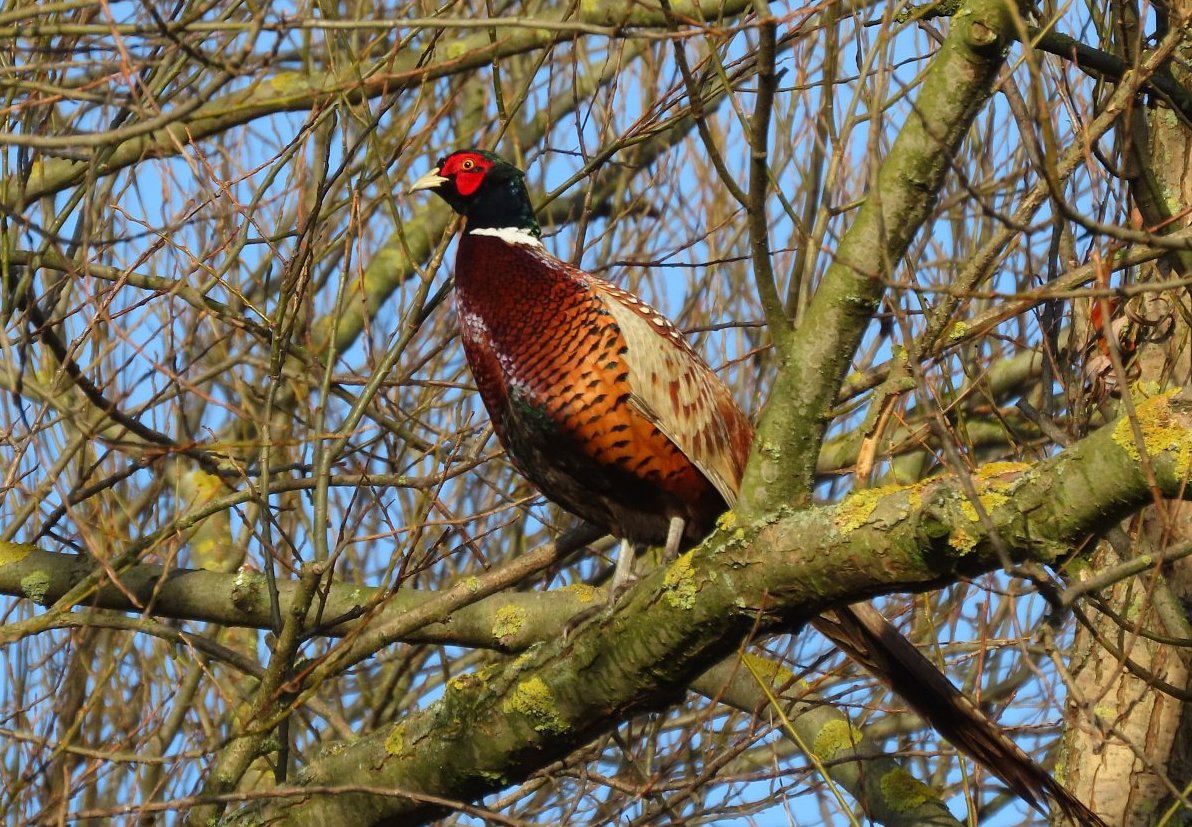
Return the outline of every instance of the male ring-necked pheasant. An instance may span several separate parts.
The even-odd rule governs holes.
[[[752,427],[728,390],[667,319],[632,294],[557,259],[545,250],[521,171],[487,150],[467,149],[451,153],[410,188],[435,192],[467,220],[459,242],[455,273],[458,312],[466,357],[498,438],[519,470],[551,500],[623,540],[614,583],[626,580],[634,543],[665,545],[669,555],[706,537],[718,516],[734,503],[753,436]],[[1048,794],[1078,823],[1103,827],[1104,823],[1026,755],[872,607],[862,604],[832,611],[814,621],[817,628],[904,698],[948,740],[1000,776],[1019,795],[1035,806]]]
[[[667,319],[628,292],[560,261],[545,251],[520,171],[489,152],[466,150],[444,158],[437,169],[414,184],[413,189],[432,189],[467,219],[467,230],[460,239],[456,267],[457,305],[466,357],[497,435],[515,464],[548,498],[629,543],[665,545],[670,554],[705,537],[735,495],[752,438],[752,427],[725,387]],[[622,546],[615,581],[623,582],[632,558],[632,549]]]

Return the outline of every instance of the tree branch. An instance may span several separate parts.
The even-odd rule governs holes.
[[[875,188],[868,196],[840,246],[787,349],[760,422],[752,456],[742,486],[738,510],[751,519],[767,513],[779,503],[803,504],[809,501],[818,453],[829,419],[828,412],[851,363],[851,359],[880,303],[894,262],[899,260],[928,214],[952,162],[955,151],[987,97],[1004,60],[1003,47],[1012,30],[1007,8],[996,0],[974,0],[956,14],[948,38],[927,69],[912,111],[879,171]]]
[[[432,80],[489,66],[493,59],[513,56],[578,38],[584,33],[573,25],[552,27],[551,22],[566,22],[564,18],[579,17],[576,22],[623,28],[640,26],[661,27],[666,24],[661,12],[639,3],[609,0],[543,13],[541,24],[533,28],[507,28],[494,43],[485,29],[460,38],[431,57],[413,49],[401,50],[396,56],[387,55],[369,67],[350,66],[342,72],[283,73],[206,103],[183,119],[176,120],[149,133],[126,138],[112,137],[111,152],[94,171],[90,161],[45,158],[24,183],[15,176],[0,180],[0,207],[10,210],[58,192],[83,180],[89,174],[107,175],[150,157],[177,156],[186,145],[223,133],[236,126],[282,112],[312,110],[325,103],[343,98],[355,100],[417,89]],[[747,0],[674,3],[676,15],[686,20],[733,17],[751,7]]]
[[[998,568],[999,560],[956,479],[940,478],[913,485],[860,492],[831,507],[814,508],[760,525],[739,526],[728,518],[710,539],[663,570],[648,575],[608,613],[523,655],[503,670],[487,670],[455,681],[441,701],[391,728],[331,752],[307,767],[299,781],[304,785],[368,784],[469,800],[501,788],[561,758],[632,714],[669,705],[698,675],[758,632],[786,630],[832,605],[898,589],[924,589]],[[974,477],[995,532],[1016,557],[1052,562],[1066,555],[1086,537],[1152,501],[1145,465],[1165,496],[1182,496],[1192,463],[1192,400],[1167,394],[1140,403],[1137,422],[1147,457],[1136,446],[1130,422],[1122,418],[1035,467],[992,465]],[[373,823],[420,824],[442,813],[440,808],[407,799],[350,794],[309,797],[299,806],[279,799],[259,813],[275,824],[333,824],[366,812]]]
[[[466,706],[483,712],[486,724],[475,733],[507,732],[510,746],[523,736],[528,715],[535,755],[552,761],[633,712],[662,705],[685,686],[716,693],[716,678],[702,673],[756,631],[785,630],[831,605],[889,591],[927,588],[998,567],[998,562],[955,479],[939,478],[914,485],[864,491],[832,506],[812,509],[758,526],[738,527],[729,519],[700,550],[649,576],[609,614],[579,628],[567,642],[559,642],[555,629],[592,604],[594,594],[577,588],[548,594],[501,594],[464,608],[428,611],[437,596],[398,592],[377,605],[375,591],[343,584],[332,587],[322,608],[313,609],[304,627],[306,634],[355,635],[353,660],[395,639],[519,650],[537,641],[550,641],[500,676],[460,684],[470,692]],[[1144,465],[1149,464],[1164,495],[1179,497],[1192,462],[1192,402],[1169,394],[1139,404],[1137,424],[1147,455],[1145,463],[1129,421],[1123,418],[1035,467],[993,464],[974,476],[996,531],[1018,556],[1050,562],[1067,554],[1081,539],[1151,501]],[[93,594],[89,604],[129,611],[152,603],[154,614],[268,628],[273,620],[260,575],[167,570],[138,565]],[[84,559],[11,544],[0,548],[0,591],[52,603],[92,573]],[[363,749],[379,774],[368,782],[443,796],[468,798],[501,786],[435,786],[426,766],[373,756],[385,739],[377,736],[348,749],[358,760]],[[503,778],[526,775],[539,765],[512,748],[508,754],[489,754],[477,771]],[[481,749],[462,734],[428,747],[451,766],[470,766],[462,756]],[[333,764],[315,763],[303,777],[304,783],[342,785],[361,781],[339,773]],[[537,719],[517,701],[542,685],[548,692],[554,717]],[[336,819],[337,799],[319,800],[318,817]],[[290,581],[282,587],[282,611],[289,611],[298,585]],[[385,806],[415,819],[410,802],[388,798]],[[397,726],[420,726],[429,713],[423,712]],[[362,610],[375,608],[362,630],[357,623]],[[318,628],[315,616],[344,623]],[[298,817],[281,804],[286,819]]]

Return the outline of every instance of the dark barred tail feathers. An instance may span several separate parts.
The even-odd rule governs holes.
[[[877,610],[869,604],[856,604],[823,614],[812,622],[816,628],[900,697],[952,745],[995,774],[1016,794],[1041,812],[1044,796],[1052,798],[1069,819],[1083,827],[1109,827],[1106,823],[1021,749],[979,708],[950,682],[930,661]]]

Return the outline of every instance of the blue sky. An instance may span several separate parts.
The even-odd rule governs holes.
[[[260,285],[276,285],[295,251],[295,226],[284,224],[309,208],[311,172],[317,165],[318,144],[308,140],[289,158],[288,147],[309,122],[308,112],[274,114],[176,157],[144,161],[131,179],[121,179],[120,198],[108,229],[120,239],[111,246],[95,244],[97,260],[201,288],[208,297],[231,305],[249,297],[240,311],[253,322],[276,313],[280,297]],[[751,414],[763,404],[769,374],[748,357],[766,339],[754,327],[705,328],[761,319],[756,297],[732,279],[748,268],[742,213],[726,198],[702,197],[709,180],[706,148],[691,134],[634,180],[616,219],[573,224],[548,228],[547,248],[643,295],[683,326],[701,328],[692,341],[725,376]],[[259,371],[244,371],[175,399],[166,394],[176,374],[193,381],[212,366],[198,357],[186,365],[196,339],[213,346],[231,334],[210,319],[197,320],[178,297],[125,287],[108,294],[108,282],[82,278],[60,308],[66,340],[81,339],[80,359],[118,387],[122,405],[153,427],[172,434],[187,425],[194,440],[230,439]],[[377,133],[417,135],[408,152],[385,166],[368,158],[378,147],[360,139],[361,127],[351,117],[380,112],[389,99],[342,111],[326,137],[328,167],[348,164],[352,185],[339,191],[378,207],[359,223],[344,198],[327,219],[328,236],[345,233],[343,270],[357,276],[399,228],[425,220],[430,199],[403,195],[404,186],[445,150],[461,144],[483,144],[516,155],[516,140],[495,141],[499,118],[494,114],[470,135],[455,134],[455,113],[433,122],[434,105],[452,99],[452,82],[444,81],[378,115]],[[923,32],[908,26],[882,44],[886,31],[857,21],[844,25],[833,132],[841,163],[822,200],[836,211],[825,223],[812,272],[823,272],[835,238],[847,229],[851,200],[863,189],[870,150],[883,151],[911,103],[896,92],[912,85],[932,44]],[[679,85],[664,51],[661,70],[629,62],[620,80],[577,108],[564,107],[575,60],[618,59],[623,41],[563,49],[539,69],[524,112],[560,112],[543,141],[524,148],[530,180],[539,191],[554,192],[609,140],[671,113],[652,109],[655,97]],[[810,31],[779,57],[783,76],[773,140],[779,192],[792,198],[811,175],[816,135],[792,129],[821,106],[820,40]],[[368,502],[354,502],[349,491],[334,492],[342,520],[330,544],[369,546],[372,556],[345,563],[340,576],[372,584],[383,583],[392,560],[412,544],[413,497],[385,490]],[[1026,184],[1013,182],[993,192],[962,226],[947,212],[924,231],[914,267],[904,262],[897,276],[939,288],[956,269],[957,246],[998,226],[995,212],[1009,210]],[[433,348],[414,349],[397,370],[411,369],[412,381],[443,384],[441,410],[410,418],[421,437],[470,421],[473,435],[483,432],[484,418],[464,375],[456,342],[452,358],[432,362]],[[770,808],[723,824],[757,825],[849,823],[843,812],[822,810],[799,782],[806,763],[789,757],[790,785],[776,793],[768,783],[748,780],[710,792],[739,802],[781,798]],[[337,378],[366,380],[410,313],[421,281],[410,278],[378,311],[367,332],[334,362]],[[55,412],[25,400],[23,415],[7,397],[3,422],[12,432],[37,431],[38,450],[0,449],[15,476],[36,476],[69,440],[69,429],[54,427]],[[71,494],[74,477],[65,475],[18,526],[29,489],[9,488],[0,509],[21,540],[37,537],[47,517]],[[401,456],[399,468],[388,468],[384,456],[352,452],[336,470],[429,474],[450,463],[449,450],[468,435],[434,453]],[[1012,291],[1038,274],[1048,234],[1040,230],[1010,252],[992,289]],[[776,271],[785,290],[803,236],[777,196],[770,205]],[[743,129],[727,102],[711,114],[730,171],[744,179]],[[953,633],[959,642],[978,638],[982,600],[1009,584],[996,577],[974,587]],[[1010,143],[1003,147],[981,144],[982,158],[965,168],[1000,178],[1032,180],[1031,170],[999,167],[1015,157]],[[938,383],[959,382],[967,366],[985,364],[1001,345],[995,338],[936,367]],[[63,549],[88,549],[87,512],[69,514],[51,537]],[[536,539],[569,521],[541,502],[522,515],[524,536]],[[1091,170],[1072,185],[1073,201],[1094,211],[1114,197]],[[467,573],[472,561],[456,534],[432,537],[448,547],[440,567],[447,577]],[[186,505],[163,493],[160,505],[123,527],[131,534],[163,524]],[[243,511],[233,513],[232,526],[258,567],[266,544]],[[1029,317],[998,330],[1007,351],[1037,338],[1037,326]],[[45,657],[62,666],[35,642],[6,652],[10,675]],[[328,429],[343,420],[345,405],[319,395],[315,376],[303,414],[326,407]],[[345,280],[325,273],[311,311],[327,314]],[[819,649],[780,639],[772,647],[796,666],[810,665]],[[865,346],[879,362],[901,341],[900,331],[881,338],[876,324]],[[444,485],[438,495],[446,504],[466,509],[468,479]],[[310,559],[312,521],[304,520],[289,537],[298,556]],[[1034,628],[1042,603],[1026,595],[1015,604],[1024,629]],[[909,290],[892,298],[918,329],[921,298]],[[748,35],[739,35],[722,49],[728,66],[755,48]],[[850,477],[826,479],[817,494],[830,501],[850,489]],[[596,563],[588,559],[557,575],[552,586],[591,575]],[[1005,101],[996,95],[978,121],[1009,122]],[[1026,809],[1018,805],[986,822],[994,825],[1023,823]],[[1038,724],[1026,703],[1003,719],[1010,726]],[[12,687],[0,689],[0,710],[19,708],[25,699]],[[127,490],[151,489],[154,470],[130,475]],[[177,794],[189,792],[201,769],[197,764],[175,781]],[[889,69],[880,83],[855,79],[862,69],[876,64]],[[34,613],[27,602],[0,600],[8,618]],[[278,496],[277,510],[310,509],[310,499]],[[803,8],[775,6],[790,28],[802,24]],[[318,720],[299,736],[302,749],[326,733]],[[478,535],[511,518],[507,513],[474,521]],[[107,8],[117,21],[133,14],[137,5],[118,3]],[[865,413],[862,409],[841,418],[832,433],[853,427]],[[459,653],[445,650],[436,657],[444,672],[453,670]],[[300,462],[313,461],[314,438],[295,448]],[[100,129],[104,118],[91,114],[76,124],[79,129]],[[301,71],[301,59],[282,57],[276,71]],[[95,461],[125,462],[98,442]],[[76,235],[79,211],[59,229],[63,239]],[[521,492],[508,470],[491,472],[492,478]],[[450,249],[433,282],[442,285],[451,269]],[[282,56],[306,36],[292,33],[280,44]],[[259,342],[245,356],[260,363],[269,353]],[[377,539],[369,533],[386,520],[398,528]],[[130,658],[120,678],[131,686],[138,681]],[[954,179],[942,198],[960,198],[965,188]],[[1079,32],[1081,14],[1070,10],[1065,28]],[[449,303],[434,311],[432,326],[450,317]],[[19,324],[8,324],[8,346],[19,344]],[[747,110],[752,101],[747,82],[736,102]],[[584,192],[591,179],[575,183],[561,198]],[[43,240],[30,231],[19,242],[33,249]],[[394,391],[391,411],[401,411],[404,397]],[[272,35],[263,34],[259,50],[272,49]],[[189,548],[180,546],[178,561],[189,564]],[[1027,684],[1022,694],[1042,693],[1040,685]],[[229,244],[242,230],[246,245]],[[373,177],[380,166],[394,178]],[[1092,243],[1076,239],[1082,254]]]

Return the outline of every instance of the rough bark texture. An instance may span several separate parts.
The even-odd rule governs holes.
[[[1075,792],[1115,824],[1154,824],[1185,791],[1190,769],[1187,741],[1192,709],[1178,694],[1192,690],[1192,661],[1184,648],[1171,645],[1170,638],[1187,640],[1191,629],[1186,611],[1192,567],[1186,558],[1106,590],[1101,596],[1113,614],[1090,611],[1087,624],[1078,626],[1072,649],[1070,697],[1060,765],[1064,777]],[[1145,224],[1175,232],[1187,227],[1186,219],[1179,216],[1192,193],[1188,172],[1192,137],[1170,110],[1138,108],[1125,117],[1118,139],[1133,175],[1131,190]],[[1110,342],[1122,369],[1113,368],[1118,386],[1125,387],[1134,379],[1151,388],[1186,386],[1191,378],[1188,349],[1192,340],[1187,322],[1188,293],[1184,290],[1140,295],[1127,303],[1128,311],[1139,323],[1135,340]],[[1169,503],[1145,511],[1110,535],[1091,559],[1095,567],[1104,568],[1141,555],[1158,555],[1192,537],[1192,514],[1185,504]],[[1143,282],[1189,277],[1189,253],[1176,251],[1140,271]]]
[[[759,526],[737,526],[730,518],[704,545],[644,579],[609,613],[593,619],[564,640],[551,641],[525,654],[508,667],[456,679],[442,700],[384,731],[332,750],[306,768],[300,780],[312,793],[298,803],[283,799],[236,816],[237,823],[326,824],[366,815],[370,823],[421,824],[444,811],[424,798],[472,798],[495,790],[561,758],[626,717],[671,702],[684,687],[754,632],[772,630],[815,613],[835,601],[878,593],[894,581],[911,590],[997,567],[997,555],[954,482],[936,480],[895,490],[862,492],[831,508],[811,509]],[[996,532],[1015,553],[1050,562],[1146,501],[1152,495],[1131,427],[1122,419],[1034,468],[993,466],[980,484]],[[1167,497],[1179,494],[1192,462],[1192,411],[1188,401],[1168,394],[1141,403],[1137,410],[1146,452],[1156,482]],[[321,789],[361,785],[410,793],[408,798],[358,793],[322,794]]]

